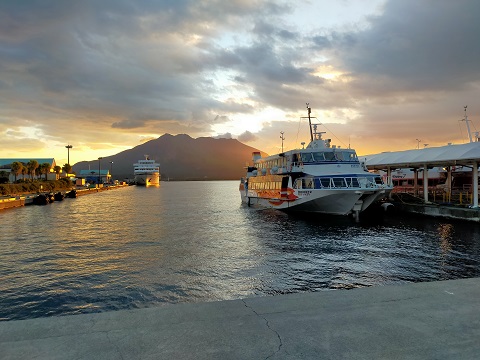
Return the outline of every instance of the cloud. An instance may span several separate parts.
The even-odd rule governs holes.
[[[258,136],[254,134],[249,131],[245,131],[244,133],[240,134],[237,138],[239,141],[244,143],[254,141],[258,139]]]
[[[443,1],[424,1],[406,0],[386,2],[383,15],[370,18],[371,28],[361,32],[344,36],[337,36],[333,40],[338,51],[337,60],[342,62],[346,69],[358,79],[358,85],[364,90],[369,87],[383,92],[416,91],[441,91],[465,88],[470,82],[480,80],[480,48],[474,45],[478,40],[480,25],[476,18],[480,10],[480,2],[462,0],[457,2]]]
[[[343,124],[337,129],[354,139],[375,143],[371,139],[388,139],[405,143],[430,129],[448,128],[453,118],[455,127],[463,105],[476,103],[480,94],[480,49],[478,45],[480,3],[473,0],[446,1],[384,0],[381,9],[361,23],[348,23],[348,6],[359,12],[356,4],[345,2],[328,4],[329,9],[340,5],[341,25],[327,28],[322,21],[321,2],[301,2],[293,6],[283,1],[207,1],[185,0],[178,1],[90,0],[78,2],[25,0],[4,2],[0,7],[0,124],[16,132],[21,127],[35,129],[39,137],[52,142],[73,142],[94,148],[136,145],[139,138],[157,137],[165,133],[188,133],[191,137],[212,135],[212,125],[227,124],[270,108],[280,109],[288,116],[304,111],[305,102],[331,116],[325,122],[333,122],[334,117],[343,117]],[[278,148],[278,131],[285,131],[289,140],[298,132],[293,124],[288,132],[284,124],[260,119],[264,128],[255,134],[250,128],[237,138],[250,143],[265,141],[265,135],[272,139],[272,148]],[[296,18],[295,11],[308,4],[318,11]],[[430,130],[429,136],[443,142],[446,136]],[[469,107],[472,119],[480,115],[480,109]],[[305,26],[306,15],[315,17],[314,25]]]
[[[227,132],[228,133],[222,134],[215,136],[216,139],[232,139],[232,134]]]

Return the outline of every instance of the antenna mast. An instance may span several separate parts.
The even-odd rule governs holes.
[[[309,125],[311,140],[312,143],[313,141],[313,135],[311,123],[311,108],[309,107],[309,103],[306,103],[307,107],[308,115]]]
[[[282,141],[282,154],[283,152],[283,147],[285,138],[284,137],[284,132],[282,131],[280,132],[281,136],[280,137]]]
[[[465,112],[464,119],[465,123],[466,121],[467,130],[469,138],[469,141],[472,142],[473,142],[471,133],[470,129],[469,122],[466,111],[467,107],[467,106],[468,105],[464,106],[464,114]]]

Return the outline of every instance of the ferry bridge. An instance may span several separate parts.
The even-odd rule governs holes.
[[[414,169],[414,188],[417,189],[418,179],[418,170],[439,167],[445,168],[447,172],[446,189],[451,194],[452,186],[452,169],[457,166],[464,166],[472,168],[472,176],[473,202],[472,207],[478,208],[478,168],[480,161],[480,142],[478,140],[465,144],[444,146],[394,152],[385,152],[378,154],[364,156],[358,158],[364,162],[368,170],[381,170],[386,172],[389,184],[393,184],[392,177],[392,170],[401,169]],[[428,197],[428,171],[423,171],[423,192],[425,204],[429,202]]]

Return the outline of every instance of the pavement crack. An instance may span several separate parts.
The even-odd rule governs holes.
[[[119,358],[122,360],[124,360],[123,356],[121,351],[116,343],[117,342],[112,341],[112,340],[109,335],[109,332],[111,331],[106,331],[106,336],[108,340],[113,346],[119,355]]]
[[[270,355],[265,358],[265,360],[272,358],[272,357],[280,351],[283,345],[282,339],[280,335],[276,330],[271,327],[269,322],[267,318],[266,317],[259,314],[242,299],[242,301],[244,304],[244,306],[251,310],[256,316],[264,320],[266,325],[269,330],[275,334],[278,339],[279,343],[277,350]]]

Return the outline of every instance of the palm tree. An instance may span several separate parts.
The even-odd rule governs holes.
[[[33,180],[34,175],[35,177],[35,172],[36,170],[39,166],[38,162],[35,160],[31,160],[27,163],[27,167],[31,176],[32,182]]]
[[[69,164],[67,163],[65,164],[64,164],[62,168],[65,173],[68,174],[71,172],[72,168],[73,167]]]
[[[26,166],[23,166],[23,163],[22,166],[22,180],[25,181],[25,178],[28,173],[28,170]]]
[[[16,161],[11,164],[11,170],[14,174],[15,179],[15,183],[17,180],[17,175],[22,174],[23,164],[17,161]]]
[[[47,174],[50,172],[51,166],[49,163],[43,163],[39,166],[41,174],[45,174],[45,180],[47,180]]]
[[[58,165],[56,165],[55,167],[54,165],[54,169],[53,167],[55,173],[58,175],[61,173],[62,168]]]
[[[0,184],[5,184],[9,182],[9,177],[10,173],[4,170],[0,170]]]

